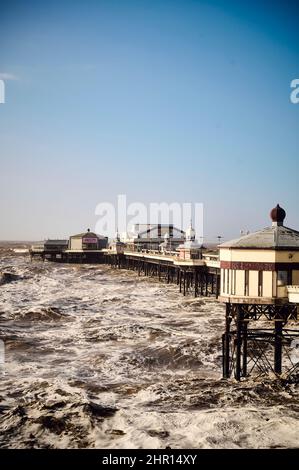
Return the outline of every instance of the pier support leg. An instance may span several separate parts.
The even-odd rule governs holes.
[[[242,376],[245,377],[247,376],[247,337],[248,323],[245,321],[243,321],[243,329],[242,327],[243,333],[243,349],[242,368]]]
[[[274,355],[274,369],[275,373],[280,374],[281,374],[282,370],[282,334],[283,322],[281,321],[275,321],[275,334]]]
[[[240,310],[239,305],[238,307],[237,317],[236,324],[237,329],[236,340],[236,361],[235,376],[236,380],[240,381],[241,377],[241,356],[242,348],[242,335],[243,319]]]
[[[220,277],[217,273],[216,275],[216,299],[218,298],[220,290]]]
[[[223,377],[225,378],[229,378],[230,376],[230,325],[231,321],[230,314],[230,305],[226,303],[226,324],[225,333],[223,336]]]
[[[200,291],[202,297],[203,295],[203,274],[201,271],[200,276]]]

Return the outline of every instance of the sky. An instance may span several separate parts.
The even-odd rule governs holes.
[[[118,194],[125,194],[129,203],[204,203],[204,238],[215,243],[219,234],[226,239],[238,237],[241,230],[257,230],[270,224],[269,212],[278,202],[287,212],[286,225],[299,230],[299,192],[298,185],[299,163],[299,104],[290,102],[291,81],[299,77],[299,7],[296,1],[175,0],[11,1],[1,2],[0,27],[0,78],[5,82],[5,103],[0,104],[0,240],[35,240],[64,237],[95,227],[99,218],[94,211],[100,202],[116,203]]]

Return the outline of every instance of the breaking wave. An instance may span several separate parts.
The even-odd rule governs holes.
[[[239,382],[221,380],[221,336],[224,326],[224,308],[213,299],[184,297],[178,293],[177,286],[159,283],[126,271],[114,270],[106,266],[53,264],[34,261],[30,263],[28,258],[3,252],[0,262],[0,272],[10,274],[0,286],[0,338],[5,344],[5,363],[0,365],[0,447],[47,448],[91,447],[118,448],[196,448],[297,447],[299,439],[298,422],[299,402],[297,384],[267,380]]]

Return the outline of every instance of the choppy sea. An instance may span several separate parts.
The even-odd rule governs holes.
[[[0,366],[0,447],[7,448],[278,448],[299,446],[299,393],[296,384],[286,385],[272,379],[248,380],[240,383],[221,380],[221,335],[224,329],[224,307],[214,299],[183,297],[175,285],[167,285],[129,271],[115,270],[103,265],[66,265],[35,261],[31,263],[27,257],[13,254],[4,250],[0,256],[0,270],[12,274],[11,278],[0,286],[0,338],[5,351],[5,361]]]

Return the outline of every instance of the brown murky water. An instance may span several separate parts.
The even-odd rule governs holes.
[[[176,286],[162,284],[126,271],[113,271],[109,267],[86,265],[77,266],[35,262],[31,264],[27,258],[3,252],[0,258],[0,269],[17,275],[0,286],[0,337],[5,343],[5,363],[0,366],[0,447],[68,448],[73,447],[126,448],[211,448],[298,447],[299,437],[298,412],[299,408],[298,391],[295,385],[284,386],[277,382],[269,381],[236,383],[221,380],[221,336],[224,326],[224,308],[214,300],[185,298],[178,293]]]

